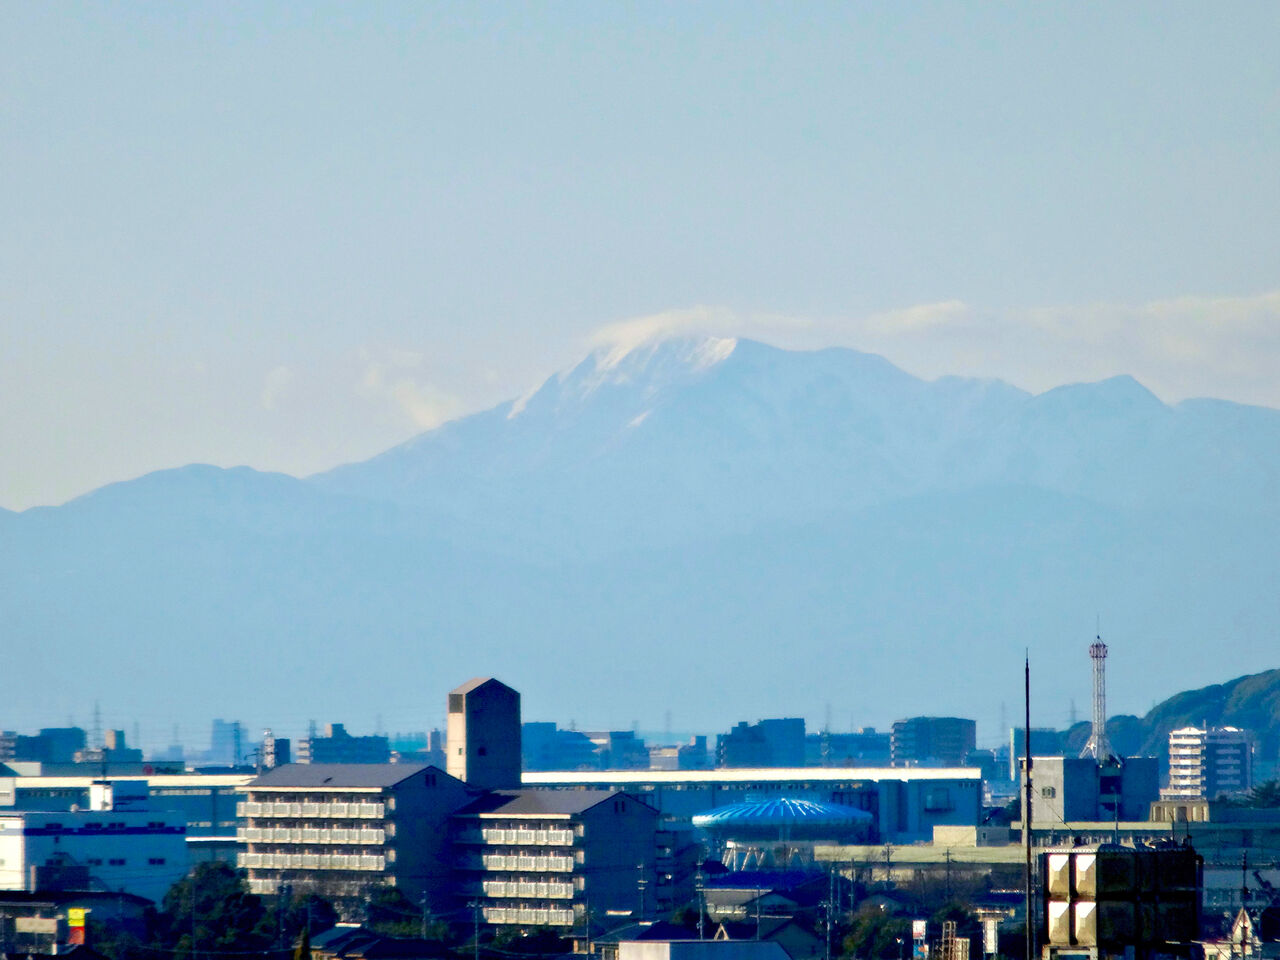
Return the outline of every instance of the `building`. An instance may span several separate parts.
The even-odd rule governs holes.
[[[0,889],[29,891],[66,890],[118,891],[156,901],[190,869],[183,818],[165,811],[111,809],[109,798],[103,806],[91,810],[0,813]]]
[[[520,787],[521,750],[520,694],[494,678],[476,678],[449,692],[447,704],[447,770],[450,775],[474,787],[485,789],[511,789]]]
[[[0,732],[0,763],[11,761],[45,763],[73,763],[76,753],[86,746],[85,730],[77,727],[67,728],[43,728],[34,736],[22,735],[12,731]]]
[[[707,744],[707,737],[701,734],[693,737],[686,743],[675,746],[655,746],[649,748],[649,768],[657,770],[704,770],[713,768]]]
[[[976,724],[973,720],[951,717],[917,717],[895,722],[891,727],[890,742],[891,764],[896,767],[915,766],[963,766],[966,758],[976,748]]]
[[[890,733],[867,727],[856,731],[839,733],[827,731],[805,735],[805,765],[842,767],[889,766],[891,757]]]
[[[104,736],[104,741],[101,747],[78,749],[73,756],[73,762],[83,764],[99,764],[106,765],[115,764],[142,763],[143,755],[141,750],[127,746],[124,730],[106,730]]]
[[[977,826],[982,816],[982,783],[977,770],[970,768],[801,768],[718,769],[714,770],[583,771],[529,772],[522,777],[525,787],[550,790],[603,789],[629,792],[660,811],[666,826],[679,830],[691,825],[693,815],[732,803],[785,796],[795,799],[853,806],[872,814],[875,842],[910,843],[929,840],[935,826]]]
[[[1219,796],[1246,793],[1252,788],[1252,738],[1248,731],[1229,727],[1186,727],[1171,731],[1168,738],[1169,761],[1169,783],[1162,796],[1171,799],[1215,799]]]
[[[249,774],[176,774],[154,773],[146,776],[110,777],[105,781],[113,790],[115,803],[120,806],[132,797],[135,804],[142,800],[146,806],[136,808],[167,812],[186,825],[185,838],[190,862],[218,859],[234,862],[236,851],[236,790],[253,778]],[[74,775],[32,775],[0,778],[0,813],[66,811],[90,808],[93,791],[104,783],[102,778],[78,773]]]
[[[1134,821],[1147,819],[1152,803],[1159,798],[1159,775],[1157,758],[1131,757],[1100,762],[1092,758],[1032,757],[1032,820],[1034,828],[1051,827],[1067,822]]]
[[[262,768],[269,769],[285,765],[292,762],[290,738],[277,738],[270,728],[263,731],[263,738],[260,750],[260,763]]]
[[[659,812],[634,797],[612,791],[590,790],[555,791],[519,790],[487,792],[452,817],[462,893],[483,903],[482,916],[490,924],[572,928],[583,921],[589,909],[594,916],[627,914],[641,919],[672,910],[672,852],[659,828]]]
[[[297,762],[303,764],[358,764],[363,763],[384,764],[390,761],[390,748],[388,739],[384,736],[351,736],[340,722],[325,724],[324,735],[312,735],[299,741],[297,748]]]
[[[1201,956],[1196,940],[1200,937],[1201,859],[1190,846],[1167,844],[1138,848],[1105,843],[1048,850],[1039,856],[1044,940],[1043,959],[1124,956],[1144,960],[1158,956]]]
[[[805,724],[802,718],[763,719],[754,724],[738,723],[727,733],[716,736],[716,766],[724,768],[798,767],[805,765]]]
[[[211,764],[225,766],[237,766],[245,760],[244,734],[242,724],[238,721],[227,721],[220,719],[213,719],[211,729],[211,746],[204,759]]]
[[[237,864],[247,870],[250,892],[269,895],[287,882],[298,893],[314,892],[340,904],[364,900],[372,887],[383,885],[398,887],[415,904],[424,898],[437,909],[446,903],[451,868],[445,825],[449,816],[472,798],[465,784],[433,766],[403,764],[291,764],[268,771],[241,788],[239,840],[245,845]]]
[[[1064,755],[1063,744],[1063,735],[1058,731],[1051,728],[1032,728],[1030,732],[1031,756],[1035,758]],[[1025,752],[1026,732],[1023,728],[1014,727],[1010,729],[1006,756],[1001,759],[1007,760],[1008,780],[1016,784],[1020,781],[1020,773]],[[1002,748],[1001,753],[1006,753]]]

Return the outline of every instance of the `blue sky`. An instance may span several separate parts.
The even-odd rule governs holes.
[[[0,11],[0,506],[58,502],[105,482],[196,460],[305,473],[369,455],[445,419],[519,394],[601,342],[642,331],[738,333],[796,347],[842,344],[881,352],[913,373],[999,376],[1032,389],[1129,371],[1167,400],[1205,394],[1280,407],[1280,57],[1280,7],[1273,4],[401,4],[13,4]]]

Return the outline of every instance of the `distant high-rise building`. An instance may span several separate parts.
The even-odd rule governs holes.
[[[974,720],[951,717],[917,717],[893,723],[891,733],[891,762],[894,767],[916,765],[954,767],[964,766],[965,759],[976,746],[976,724]]]
[[[261,750],[261,768],[271,769],[291,763],[291,742],[288,738],[277,738],[271,729],[265,729],[263,735]]]
[[[518,788],[521,784],[521,730],[519,693],[494,678],[476,678],[449,692],[447,704],[447,772],[470,785],[486,789]]]
[[[297,762],[304,764],[342,764],[387,763],[390,758],[389,739],[384,736],[351,736],[340,722],[325,724],[324,733],[307,737],[299,742],[297,748]]]
[[[805,765],[819,767],[873,767],[888,766],[890,762],[890,733],[867,727],[851,732],[825,732],[807,734],[805,740]]]
[[[559,729],[554,722],[527,722],[521,728],[523,769],[533,771],[571,771],[597,769],[599,765],[596,746],[588,736],[580,731]]]
[[[240,721],[227,721],[215,718],[212,722],[211,739],[211,746],[206,758],[209,763],[228,766],[237,766],[243,759],[243,730]]]
[[[802,767],[805,762],[805,724],[802,718],[763,719],[752,725],[741,721],[727,733],[716,736],[716,762],[718,767],[731,768],[776,767]]]
[[[1032,728],[1030,732],[1031,754],[1033,758],[1064,755],[1063,738],[1061,733],[1051,728]],[[1007,759],[1008,779],[1015,782],[1019,781],[1026,737],[1024,728],[1015,727],[1010,729]]]
[[[1245,793],[1252,788],[1252,738],[1248,731],[1229,726],[1200,728],[1190,726],[1171,731],[1168,738],[1169,760],[1169,785],[1161,794],[1168,799],[1214,799],[1221,795]]]

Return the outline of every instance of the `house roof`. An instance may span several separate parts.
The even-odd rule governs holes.
[[[274,768],[251,781],[248,785],[249,789],[277,787],[313,787],[331,789],[348,787],[355,788],[379,788],[393,786],[429,769],[449,776],[434,766],[421,764],[288,764]]]
[[[642,801],[616,791],[594,790],[527,790],[490,791],[458,811],[457,816],[546,817],[566,817],[576,815],[612,798],[622,796],[649,809]]]

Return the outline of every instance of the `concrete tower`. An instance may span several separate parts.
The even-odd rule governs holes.
[[[448,702],[446,749],[447,753],[446,768],[449,774],[473,786],[485,789],[508,789],[521,787],[521,739],[520,694],[494,678],[476,678],[450,692]]]

